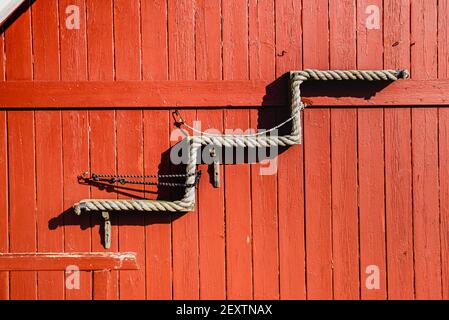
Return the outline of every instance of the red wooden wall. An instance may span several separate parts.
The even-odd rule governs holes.
[[[259,176],[260,163],[222,166],[222,188],[214,189],[205,174],[198,190],[197,210],[183,216],[123,215],[113,219],[112,251],[136,251],[141,270],[113,272],[108,276],[82,271],[80,290],[65,289],[63,271],[0,272],[0,299],[401,299],[449,299],[449,108],[331,108],[307,109],[304,113],[304,144],[290,148],[279,156],[277,175]],[[427,0],[103,0],[37,0],[14,21],[3,27],[0,37],[0,81],[41,80],[231,80],[262,79],[271,82],[289,70],[308,68],[332,69],[407,68],[414,79],[448,78],[449,8],[447,1]],[[102,252],[99,216],[75,217],[68,209],[81,198],[124,198],[135,195],[165,198],[176,195],[150,187],[117,194],[78,184],[76,176],[85,171],[131,174],[152,174],[158,171],[175,172],[165,155],[173,142],[168,138],[174,126],[168,109],[84,110],[0,110],[0,252]],[[254,109],[190,109],[182,112],[187,121],[202,120],[202,129],[270,127],[284,116],[285,109],[264,107],[262,111]],[[375,4],[382,10],[380,29],[366,29],[366,6]],[[65,26],[67,5],[78,5],[81,16],[80,30],[68,30]],[[380,268],[380,289],[368,290],[366,268],[373,264]]]

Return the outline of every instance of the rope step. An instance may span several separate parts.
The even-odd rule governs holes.
[[[185,183],[175,185],[185,187],[184,197],[180,200],[173,201],[157,200],[125,200],[103,199],[88,199],[82,200],[74,205],[74,211],[78,216],[83,212],[101,212],[105,222],[105,245],[107,249],[110,244],[110,228],[109,211],[126,212],[157,212],[161,213],[178,212],[187,212],[193,210],[195,206],[195,187],[197,183],[197,157],[198,149],[202,146],[210,145],[214,147],[254,147],[289,146],[300,144],[302,140],[301,113],[305,106],[301,100],[301,84],[305,81],[393,81],[400,79],[406,79],[410,76],[407,70],[321,70],[310,69],[290,72],[290,94],[291,98],[290,109],[290,119],[265,132],[246,135],[219,135],[200,132],[201,136],[189,136],[185,138],[189,148],[189,153],[185,174],[175,175],[138,176],[130,175],[96,175],[93,179],[105,179],[117,183],[135,183],[127,179],[140,178],[185,178]],[[290,134],[281,136],[273,135],[268,136],[262,135],[281,127],[287,122],[291,122]],[[185,124],[178,112],[174,112],[181,119],[180,124]],[[147,182],[151,184],[158,182]]]

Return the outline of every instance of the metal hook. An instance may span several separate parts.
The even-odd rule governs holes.
[[[179,125],[184,124],[184,120],[181,115],[179,111],[180,110],[175,110],[172,114],[174,120],[176,125]]]
[[[217,153],[215,147],[216,146],[213,146],[210,151],[210,154],[213,159],[213,170],[214,178],[213,176],[214,182],[214,188],[219,188],[220,186],[220,167]]]
[[[109,212],[105,211],[103,211],[102,214],[102,216],[104,220],[104,245],[105,249],[110,249],[111,243],[111,224]]]

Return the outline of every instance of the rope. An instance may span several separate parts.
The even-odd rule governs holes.
[[[395,81],[401,78],[405,79],[409,77],[407,70],[312,70],[290,71],[290,92],[291,96],[290,109],[290,118],[278,125],[268,130],[256,134],[244,135],[224,135],[205,133],[186,125],[190,129],[202,135],[186,137],[189,146],[189,157],[186,168],[185,181],[186,189],[182,199],[175,201],[151,200],[113,200],[91,199],[82,200],[73,206],[75,213],[79,215],[83,211],[146,211],[169,212],[185,212],[193,210],[195,206],[195,193],[197,157],[198,149],[203,145],[209,145],[231,147],[255,147],[288,146],[300,144],[302,139],[300,111],[305,108],[301,100],[301,93],[300,86],[305,81],[357,80],[370,81]],[[291,131],[288,135],[280,136],[262,136],[279,128],[292,121]]]

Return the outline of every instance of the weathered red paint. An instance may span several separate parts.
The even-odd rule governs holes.
[[[108,252],[84,253],[51,253],[22,253],[0,254],[0,270],[5,271],[36,271],[40,270],[47,271],[65,271],[68,266],[76,266],[81,271],[116,270],[135,270],[139,269],[136,259],[136,253],[112,253]]]
[[[373,0],[261,0],[212,1],[38,0],[15,20],[2,26],[0,37],[0,252],[28,254],[22,257],[0,255],[0,299],[367,299],[448,298],[449,271],[448,138],[448,6],[445,1]],[[221,165],[222,188],[212,188],[206,164],[200,166],[204,174],[198,190],[197,210],[183,215],[113,215],[111,251],[135,251],[139,270],[103,271],[114,268],[116,260],[101,261],[86,257],[92,252],[103,252],[99,215],[75,217],[69,208],[81,198],[125,198],[143,196],[150,198],[175,198],[179,191],[153,187],[109,190],[79,184],[75,178],[82,172],[145,174],[175,172],[179,169],[169,163],[170,134],[174,126],[170,111],[183,105],[183,117],[190,123],[196,119],[202,120],[202,128],[265,128],[283,120],[288,97],[287,82],[279,78],[286,72],[305,68],[410,69],[412,79],[395,82],[374,93],[369,86],[350,84],[346,88],[320,84],[303,91],[309,108],[304,111],[303,144],[289,148],[279,155],[277,175],[259,176],[260,164]],[[81,275],[81,290],[72,291],[64,287],[64,265],[90,262]],[[65,23],[67,5],[79,5],[81,16],[80,30],[67,30]],[[380,29],[365,28],[366,6],[377,5],[381,11]],[[371,290],[365,286],[368,265],[380,267],[380,288]],[[62,252],[87,255],[80,260],[41,255]]]

